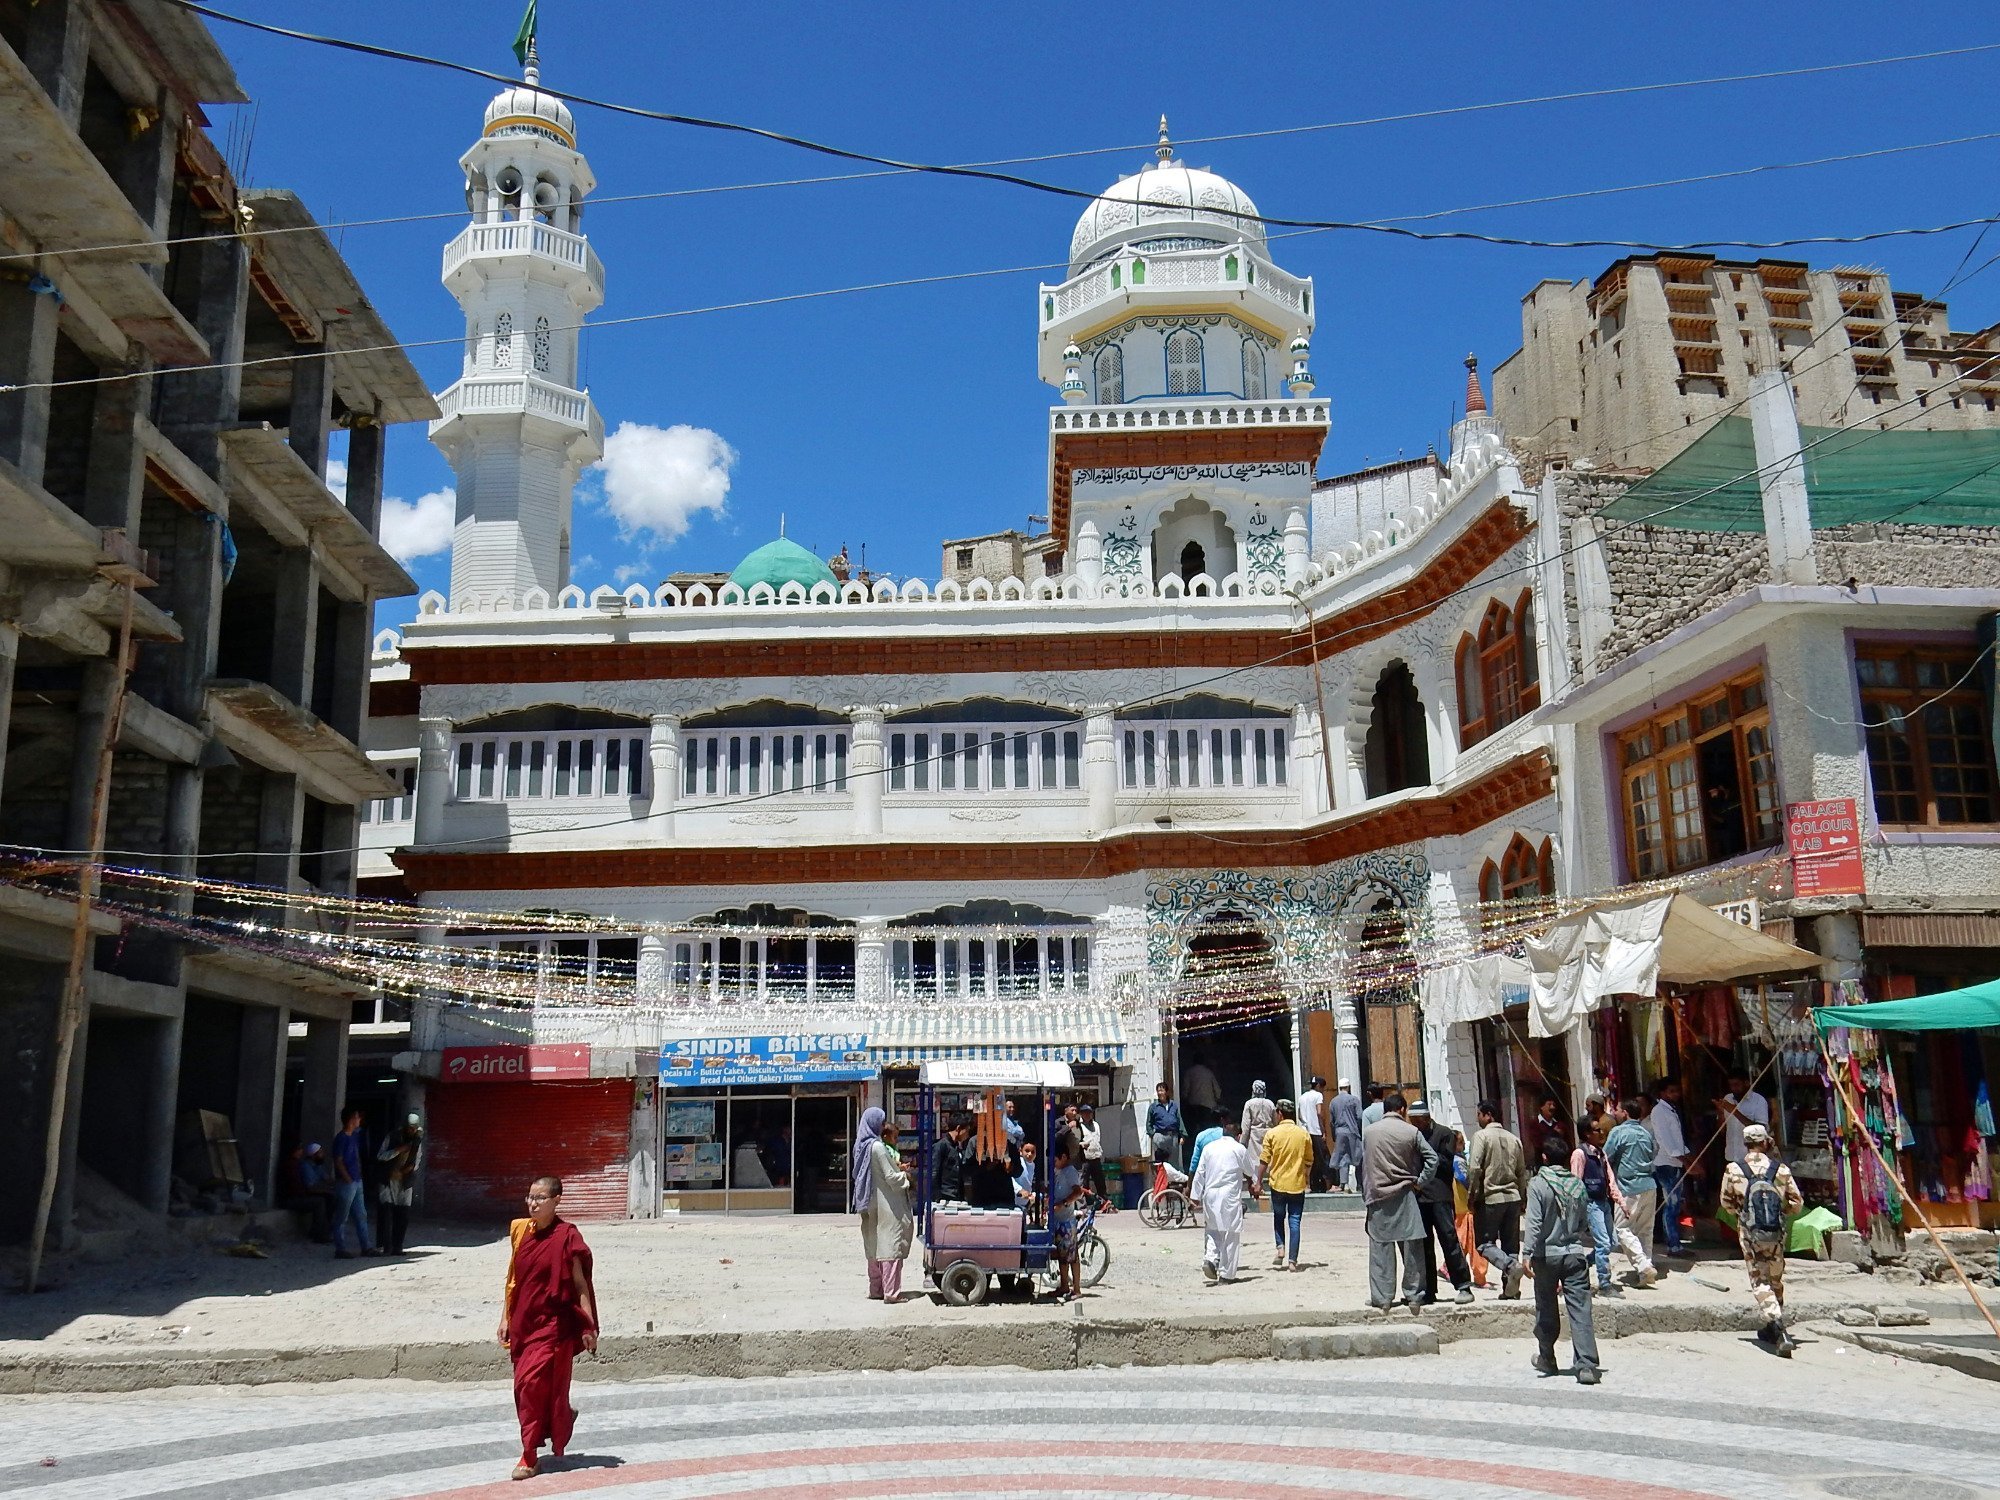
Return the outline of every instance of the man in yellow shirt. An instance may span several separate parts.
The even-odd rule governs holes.
[[[1295,1107],[1290,1099],[1277,1101],[1277,1122],[1265,1135],[1259,1157],[1259,1182],[1271,1192],[1275,1246],[1272,1266],[1298,1272],[1299,1247],[1303,1209],[1313,1161],[1312,1137],[1297,1121]]]

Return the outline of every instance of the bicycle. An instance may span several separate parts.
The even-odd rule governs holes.
[[[1191,1199],[1186,1190],[1189,1179],[1186,1174],[1165,1163],[1156,1165],[1153,1187],[1141,1196],[1138,1209],[1143,1221],[1153,1228],[1179,1227],[1186,1223],[1200,1224],[1200,1206]]]

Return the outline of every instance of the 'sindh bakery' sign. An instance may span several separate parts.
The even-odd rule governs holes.
[[[586,1044],[519,1044],[444,1048],[439,1081],[450,1082],[544,1081],[586,1079],[590,1077],[590,1046]]]

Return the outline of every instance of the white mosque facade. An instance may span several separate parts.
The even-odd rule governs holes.
[[[1278,266],[1241,188],[1160,152],[1083,211],[1063,280],[1035,292],[1038,370],[1056,394],[1047,423],[1050,536],[1029,577],[862,582],[785,540],[757,549],[722,586],[597,587],[568,578],[569,490],[602,432],[566,331],[602,298],[602,271],[579,226],[591,179],[567,111],[532,78],[497,98],[465,165],[471,220],[446,253],[445,281],[467,312],[466,366],[433,433],[460,476],[451,589],[377,646],[370,753],[407,786],[364,826],[364,877],[441,910],[564,912],[605,919],[597,931],[501,933],[444,917],[426,935],[490,955],[494,972],[543,985],[538,1005],[418,1004],[402,1068],[420,1083],[454,1192],[507,1194],[524,1139],[589,1143],[548,1169],[592,1183],[597,1212],[839,1207],[838,1142],[867,1102],[907,1111],[916,1063],[930,1057],[1063,1059],[1106,1119],[1113,1157],[1139,1150],[1137,1115],[1164,1079],[1197,1117],[1240,1104],[1253,1078],[1291,1095],[1313,1074],[1420,1089],[1455,1120],[1484,1092],[1511,1092],[1511,1060],[1465,1027],[1423,1024],[1420,988],[1387,964],[1357,982],[1346,956],[1461,941],[1479,902],[1553,892],[1564,861],[1551,736],[1531,711],[1570,668],[1548,497],[1526,488],[1472,376],[1448,456],[1330,480],[1317,474],[1335,403],[1310,373],[1314,285]]]

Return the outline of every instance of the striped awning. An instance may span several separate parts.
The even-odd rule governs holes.
[[[881,1065],[912,1064],[935,1059],[970,1059],[1123,1064],[1126,1054],[1126,1039],[1120,1015],[1110,1004],[999,1000],[981,1004],[949,1005],[912,1003],[908,1008],[869,1021],[870,1046]]]

